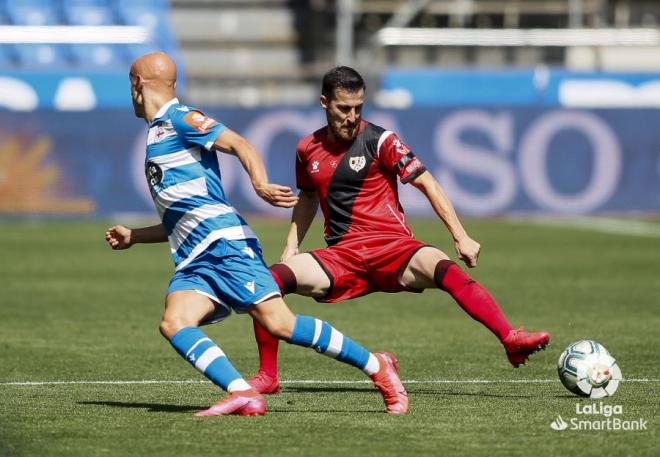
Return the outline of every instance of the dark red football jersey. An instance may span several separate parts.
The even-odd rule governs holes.
[[[328,245],[333,245],[343,240],[366,236],[399,236],[412,237],[412,232],[406,222],[404,212],[398,199],[397,177],[405,184],[423,173],[427,169],[396,134],[366,121],[362,121],[359,135],[350,143],[332,143],[327,136],[327,126],[300,140],[297,149],[296,172],[297,187],[303,191],[317,191],[325,220],[325,238]]]

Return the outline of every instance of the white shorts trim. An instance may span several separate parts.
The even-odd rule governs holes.
[[[230,316],[232,312],[232,308],[222,301],[217,297],[204,291],[197,289],[191,289],[201,295],[205,296],[215,302],[221,310],[218,310],[206,319],[199,324],[202,325],[207,325],[216,323],[224,320]]]

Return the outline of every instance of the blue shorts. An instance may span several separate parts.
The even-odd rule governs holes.
[[[224,319],[230,315],[232,310],[238,313],[245,313],[254,305],[271,298],[281,296],[280,291],[263,260],[261,247],[257,239],[237,240],[219,239],[208,247],[205,251],[182,269],[176,272],[169,285],[167,294],[182,290],[193,290],[212,299],[218,305],[215,313],[201,323],[210,324]]]

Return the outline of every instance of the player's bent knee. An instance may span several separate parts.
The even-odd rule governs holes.
[[[164,316],[159,325],[159,330],[162,335],[169,340],[179,331],[185,327],[194,326],[198,324],[190,321],[181,317],[175,316]]]
[[[291,337],[293,329],[284,322],[283,321],[275,322],[268,321],[264,327],[268,332],[272,336],[279,339],[287,340]]]
[[[448,261],[449,257],[442,251],[434,247],[428,246],[420,249],[412,258],[401,275],[400,280],[400,284],[406,286],[419,289],[434,288],[438,286],[435,280],[435,272],[437,264]]]

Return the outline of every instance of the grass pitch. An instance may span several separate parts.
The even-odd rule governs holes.
[[[492,291],[514,325],[524,324],[530,329],[548,329],[553,335],[552,345],[520,370],[511,369],[498,342],[488,331],[465,315],[448,295],[434,290],[419,294],[376,294],[340,304],[322,305],[295,295],[286,299],[295,311],[321,317],[372,350],[389,350],[398,357],[410,397],[411,412],[402,418],[384,415],[381,397],[358,371],[298,347],[281,344],[282,395],[268,397],[268,415],[257,418],[193,418],[191,413],[217,400],[222,393],[178,357],[156,330],[172,268],[166,245],[141,245],[124,252],[112,252],[103,242],[104,224],[69,222],[37,224],[0,222],[0,456],[93,456],[284,455],[288,456],[549,455],[660,455],[658,400],[660,356],[660,236],[627,236],[507,221],[471,221],[466,226],[483,247],[479,267],[471,273]],[[576,402],[583,406],[595,402],[574,397],[557,382],[555,364],[560,351],[570,342],[582,338],[598,339],[618,359],[625,378],[637,380],[622,383],[615,396],[602,402],[623,407],[622,420],[646,419],[648,431],[553,431],[549,425],[559,415],[566,421],[576,416]],[[250,318],[235,315],[226,322],[206,328],[240,371],[250,376],[258,365]],[[286,230],[286,222],[252,220],[270,263],[278,257]],[[412,225],[418,237],[454,255],[448,235],[439,222],[419,221]],[[305,248],[321,246],[320,227],[312,227]],[[60,381],[64,384],[20,384],[37,381]],[[589,420],[604,420],[603,416],[581,416]],[[122,383],[149,380],[156,383]]]

